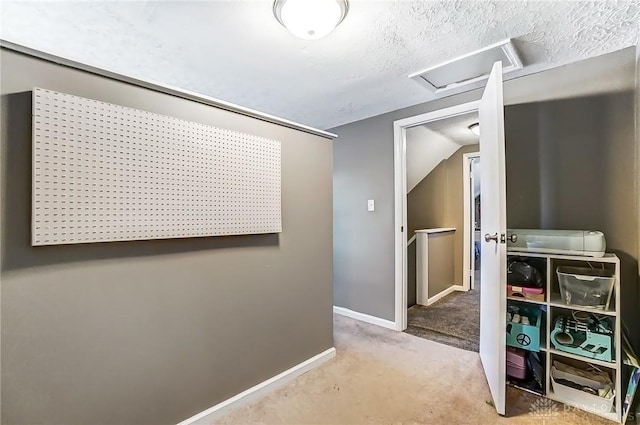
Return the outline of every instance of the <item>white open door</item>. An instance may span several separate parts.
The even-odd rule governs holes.
[[[501,63],[497,61],[494,65],[483,94],[479,109],[480,135],[480,155],[482,159],[481,176],[481,290],[480,313],[480,356],[496,410],[501,415],[505,414],[506,356],[506,213],[505,141],[504,136],[504,118],[502,68]]]

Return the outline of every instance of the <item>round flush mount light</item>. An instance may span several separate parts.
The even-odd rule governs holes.
[[[343,21],[348,11],[348,0],[274,0],[273,12],[278,22],[294,35],[300,38],[310,40],[318,39],[327,35]]]
[[[468,127],[472,132],[478,136],[480,135],[480,127],[479,123],[476,123],[472,124]]]

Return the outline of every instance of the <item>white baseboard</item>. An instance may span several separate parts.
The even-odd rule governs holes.
[[[395,322],[366,314],[354,311],[346,308],[337,306],[333,306],[334,313],[372,324],[386,328],[394,330],[398,330]]]
[[[231,410],[242,406],[291,381],[297,377],[317,367],[323,363],[335,357],[337,350],[333,347],[275,376],[240,393],[214,406],[179,423],[178,425],[201,425],[210,424],[215,420],[230,412]]]
[[[439,293],[428,299],[427,304],[427,306],[431,305],[448,295],[455,291],[465,291],[465,289],[463,285],[454,285],[450,287]]]

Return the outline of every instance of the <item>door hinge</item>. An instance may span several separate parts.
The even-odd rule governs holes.
[[[404,228],[402,225],[401,227],[401,232],[405,231],[404,230]]]

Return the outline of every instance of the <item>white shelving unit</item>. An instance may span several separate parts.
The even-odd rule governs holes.
[[[545,387],[539,394],[569,406],[585,410],[613,421],[621,423],[623,419],[622,412],[623,390],[626,390],[626,382],[622,382],[624,378],[621,333],[620,304],[620,263],[618,257],[613,254],[607,254],[603,257],[599,258],[550,254],[514,252],[508,251],[508,257],[517,257],[525,259],[540,259],[546,261],[546,287],[543,301],[511,296],[507,297],[508,304],[514,302],[522,304],[530,304],[546,310],[545,319],[541,328],[540,349],[545,360]],[[554,319],[560,311],[568,312],[573,311],[585,311],[600,315],[606,315],[613,322],[614,338],[614,362],[609,362],[591,358],[559,350],[553,347],[550,337]],[[554,392],[551,380],[551,369],[554,359],[558,360],[577,361],[594,365],[603,370],[609,370],[612,374],[615,391],[615,400],[611,412],[604,412],[599,409],[590,409],[583,405],[564,399]],[[561,298],[556,270],[559,265],[588,267],[590,263],[595,268],[606,268],[614,273],[615,279],[613,291],[608,311],[599,309],[565,304]],[[520,388],[517,384],[512,386]]]

